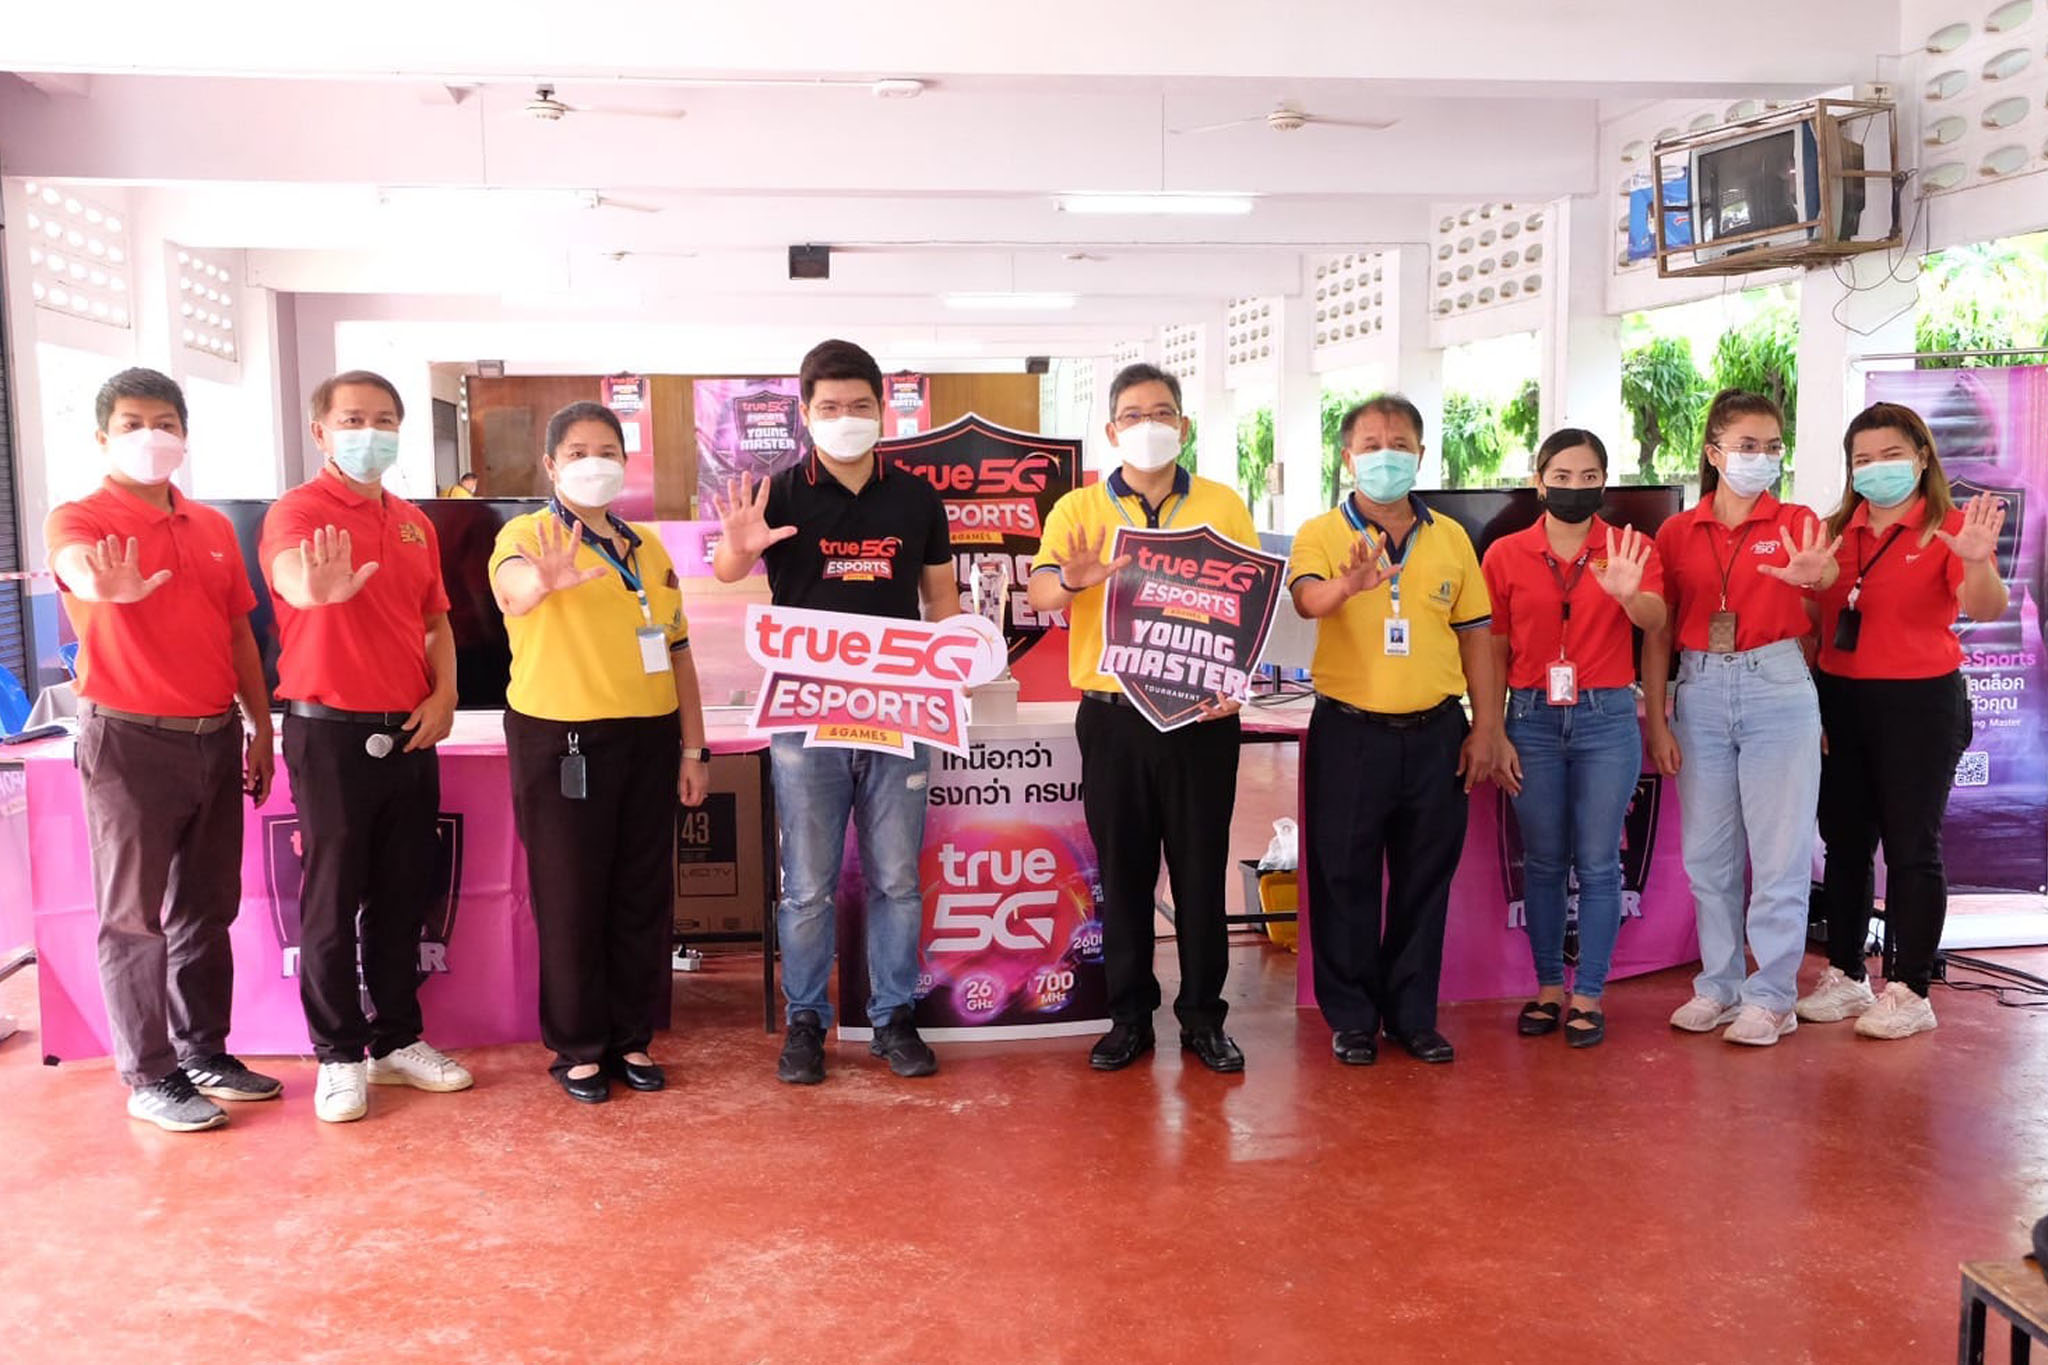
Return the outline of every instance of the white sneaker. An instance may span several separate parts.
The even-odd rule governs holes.
[[[1796,1030],[1799,1021],[1795,1011],[1774,1012],[1758,1005],[1743,1006],[1723,1035],[1724,1040],[1731,1043],[1758,1047],[1773,1046],[1782,1037]]]
[[[1740,1007],[1725,1004],[1712,997],[1697,994],[1670,1016],[1670,1024],[1674,1027],[1694,1033],[1710,1032],[1729,1023],[1737,1017]]]
[[[360,1062],[348,1063],[330,1062],[319,1065],[314,1101],[317,1118],[324,1122],[339,1123],[355,1121],[364,1117],[367,1111],[366,1063]]]
[[[1862,1015],[1876,1001],[1867,981],[1852,979],[1838,968],[1830,965],[1821,976],[1812,993],[1798,1000],[1795,1009],[1798,1018],[1809,1023],[1837,1022]]]
[[[465,1090],[473,1085],[473,1076],[463,1066],[424,1041],[417,1041],[380,1058],[373,1058],[367,1063],[369,1083],[384,1085],[407,1085],[419,1090],[441,1093]]]
[[[1856,1031],[1861,1036],[1879,1039],[1900,1039],[1937,1028],[1937,1019],[1929,1001],[1901,982],[1889,982],[1885,991],[1857,1020]]]

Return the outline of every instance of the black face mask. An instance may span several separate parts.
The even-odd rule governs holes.
[[[1576,525],[1591,519],[1604,504],[1605,487],[1571,488],[1546,486],[1543,491],[1545,509],[1562,523]]]

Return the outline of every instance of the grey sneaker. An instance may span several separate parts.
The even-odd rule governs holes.
[[[199,1094],[218,1100],[250,1102],[277,1099],[282,1095],[282,1084],[277,1079],[254,1072],[232,1055],[222,1053],[186,1062],[181,1068]]]
[[[196,1132],[223,1126],[228,1122],[228,1115],[210,1100],[200,1095],[183,1070],[175,1070],[155,1083],[133,1089],[127,1103],[127,1111],[131,1117],[150,1122],[169,1132]]]

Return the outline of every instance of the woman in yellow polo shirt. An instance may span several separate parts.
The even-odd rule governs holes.
[[[499,534],[489,573],[506,622],[513,656],[505,721],[517,829],[525,846],[540,949],[540,1019],[543,1042],[556,1053],[551,1072],[572,1098],[593,1104],[609,1099],[611,1073],[636,1090],[661,1090],[666,1078],[647,1052],[669,976],[667,945],[673,913],[675,803],[701,804],[709,781],[700,695],[675,568],[650,527],[629,525],[606,510],[623,489],[626,458],[617,416],[596,402],[575,402],[548,422],[544,463],[555,493],[547,507],[508,523]]]

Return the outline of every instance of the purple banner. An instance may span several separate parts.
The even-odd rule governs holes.
[[[722,493],[728,481],[748,473],[758,480],[797,464],[811,449],[809,434],[802,420],[798,381],[793,378],[697,380],[692,387],[698,454],[698,487],[700,494],[708,490]]]
[[[2012,595],[2006,615],[1994,622],[1958,624],[1976,733],[1957,771],[1943,840],[1950,883],[1958,890],[2048,891],[2048,656],[2044,656],[2042,612],[2048,593],[2048,388],[2048,368],[2034,366],[1877,372],[1868,375],[1866,398],[1908,405],[1927,418],[1958,503],[1986,491],[2007,499],[2008,516],[1998,549],[1998,564]]]

